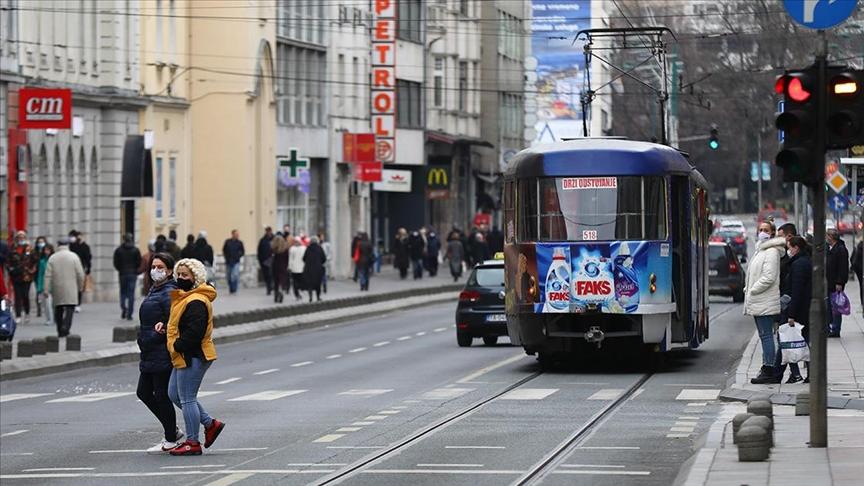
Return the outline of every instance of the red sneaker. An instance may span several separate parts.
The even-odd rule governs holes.
[[[209,448],[215,441],[218,437],[226,425],[218,420],[213,419],[209,427],[205,427],[205,438],[204,447]]]
[[[202,455],[202,450],[201,445],[199,442],[187,440],[173,449],[169,451],[169,454],[173,456],[200,455]]]

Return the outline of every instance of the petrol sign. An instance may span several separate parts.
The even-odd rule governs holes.
[[[71,114],[72,108],[71,89],[53,89],[21,88],[19,92],[19,129],[71,129],[72,118]]]
[[[395,163],[396,111],[396,74],[395,69],[396,52],[397,0],[376,0],[373,5],[371,67],[371,120],[375,141],[375,156],[377,161],[387,163]]]
[[[840,24],[850,17],[856,8],[858,0],[784,0],[784,6],[788,14],[798,23],[810,29],[824,29],[833,27]]]

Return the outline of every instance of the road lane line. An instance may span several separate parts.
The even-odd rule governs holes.
[[[652,473],[649,471],[624,471],[602,470],[589,470],[571,469],[559,470],[561,469],[550,472],[553,474],[587,475],[609,475],[632,476],[647,476]]]
[[[639,450],[642,449],[638,446],[581,446],[576,449],[591,450]]]
[[[365,421],[373,421],[382,420],[388,418],[388,416],[384,415],[372,415],[362,419]]]
[[[224,393],[224,391],[199,391],[197,395],[199,397],[204,397],[211,396]]]
[[[163,466],[159,469],[187,469],[208,468],[221,467],[225,467],[225,464],[213,464],[209,465],[181,465]]]
[[[716,400],[722,390],[714,388],[716,389],[683,389],[675,399],[684,401],[691,400]]]
[[[679,420],[694,421],[698,421],[699,419],[699,417],[695,416],[680,416],[676,419]]]
[[[375,396],[391,392],[394,390],[392,389],[352,389],[347,391],[339,393],[339,395],[354,396]]]
[[[384,446],[328,446],[325,448],[330,449],[383,449],[386,447]]]
[[[671,426],[670,431],[674,433],[692,433],[695,429],[696,428],[692,426],[688,426],[686,427],[672,427]]]
[[[345,436],[345,434],[328,434],[314,440],[313,443],[330,443],[335,441]]]
[[[398,338],[397,337],[397,341],[403,341],[412,339],[412,337],[410,336],[402,336]]]
[[[395,415],[401,413],[401,411],[397,410],[386,410],[382,411],[379,411],[378,414],[383,415]]]
[[[705,407],[709,404],[706,402],[689,402],[691,403],[687,403],[686,406],[691,407]]]
[[[226,401],[269,401],[291,396],[298,395],[306,392],[309,390],[268,390],[260,392],[229,399]]]
[[[22,429],[18,430],[1,434],[0,433],[0,438],[10,437],[18,435],[25,433],[29,431],[28,429]]]
[[[234,473],[214,481],[208,483],[204,486],[229,486],[236,483],[240,481],[246,480],[254,475],[253,473]]]
[[[598,465],[576,464],[564,464],[558,467],[571,468],[626,468],[626,465]]]
[[[402,406],[392,406],[391,409],[398,410],[406,409],[408,407]]]
[[[291,367],[301,367],[309,365],[315,363],[312,361],[304,361],[302,362],[295,363],[291,365],[289,366]]]
[[[101,392],[97,393],[93,393],[82,395],[71,396],[47,401],[44,403],[69,403],[73,402],[78,403],[88,403],[134,395],[134,392]]]
[[[593,394],[586,399],[589,400],[614,400],[625,390],[621,389],[601,389]]]
[[[685,421],[676,421],[673,426],[684,426],[696,428],[694,427],[698,424],[692,421],[689,420]]]
[[[363,427],[355,426],[357,427],[342,427],[336,430],[337,433],[341,433],[354,432],[361,430]]]
[[[504,400],[541,400],[557,392],[560,389],[554,388],[550,389],[534,388],[517,388],[506,393],[498,398]]]
[[[271,368],[273,369],[269,369],[261,371],[259,371],[252,374],[256,375],[264,375],[272,373],[279,371],[279,368]]]
[[[375,424],[377,422],[369,421],[360,421],[350,424],[353,426],[366,426]]]
[[[507,448],[504,446],[445,446],[445,449],[476,449],[481,450],[485,449],[496,450],[502,450]]]
[[[427,464],[421,463],[416,465],[418,467],[484,467],[484,464],[434,464],[436,463]]]
[[[51,468],[37,468],[25,469],[21,472],[52,472],[75,471],[92,471],[96,468],[88,467],[53,467]]]
[[[360,348],[355,348],[351,350],[347,351],[350,353],[356,353],[364,351],[368,348],[364,347],[358,347]]]
[[[456,381],[456,383],[464,383],[475,380],[477,378],[489,372],[520,360],[526,358],[526,356],[523,352],[499,362],[476,371]]]
[[[683,433],[671,433],[666,435],[667,438],[689,438],[691,434]]]
[[[341,358],[343,356],[340,354],[332,354],[334,355],[330,355],[325,358],[326,359],[330,360],[333,359]]]
[[[422,336],[423,336],[427,334],[425,331],[420,331],[422,332],[418,332],[414,335],[419,337]]]
[[[475,390],[472,388],[437,388],[422,394],[421,397],[424,400],[449,400],[457,398]]]
[[[19,400],[53,395],[55,393],[18,393],[12,394],[0,395],[0,403],[5,403],[7,402]]]
[[[445,331],[448,329],[445,327],[441,327],[433,330],[433,332],[437,332],[436,333]]]
[[[239,381],[243,378],[237,377],[233,377],[214,383],[217,385],[223,385],[231,383],[238,381]]]
[[[373,347],[380,347],[388,345],[392,342],[389,341],[384,341],[373,344]]]
[[[520,475],[525,473],[525,471],[515,470],[487,470],[465,469],[369,469],[360,471],[361,473],[366,474],[428,474],[457,475],[461,474],[478,475]]]

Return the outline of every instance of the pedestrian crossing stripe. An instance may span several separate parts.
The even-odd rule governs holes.
[[[229,399],[227,401],[269,401],[300,394],[307,392],[309,390],[269,390],[251,394]]]
[[[522,388],[521,388],[509,391],[500,397],[503,400],[541,400],[557,392],[559,389]]]
[[[339,395],[356,396],[373,396],[385,394],[393,391],[393,389],[352,389],[347,391],[339,393]]]
[[[587,398],[587,400],[614,400],[623,393],[624,389],[602,389]]]
[[[684,388],[675,399],[677,400],[690,401],[701,400],[716,400],[722,390],[718,389],[688,389]]]
[[[475,390],[472,388],[438,388],[422,394],[421,398],[425,400],[447,400],[457,398]]]
[[[0,395],[0,403],[4,403],[19,400],[53,395],[53,393],[16,393],[12,394]]]
[[[98,392],[100,393],[95,393],[65,397],[47,401],[44,403],[67,403],[71,402],[86,403],[94,402],[133,395],[133,392]]]

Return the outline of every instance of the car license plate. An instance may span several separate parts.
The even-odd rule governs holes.
[[[717,276],[718,274],[718,270],[709,270],[709,276]]]
[[[506,315],[504,314],[491,314],[486,316],[486,322],[506,322]]]

